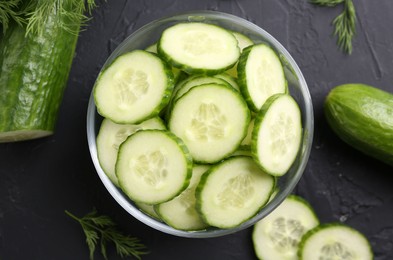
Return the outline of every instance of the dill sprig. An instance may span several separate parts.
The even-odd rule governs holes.
[[[349,54],[353,53],[352,52],[352,40],[355,35],[356,31],[356,13],[354,5],[352,0],[310,0],[311,3],[322,6],[333,7],[339,4],[344,4],[344,9],[332,22],[335,28],[334,30],[334,34],[337,38],[337,45],[343,50]]]
[[[55,17],[54,23],[58,24],[62,28],[71,33],[78,34],[79,30],[79,25],[84,24],[89,19],[86,13],[90,14],[91,10],[95,7],[95,0],[16,0],[0,1],[0,21],[3,27],[3,33],[7,30],[11,21],[15,21],[20,25],[26,25],[26,33],[36,33],[41,34],[45,29],[45,25],[51,17]],[[61,17],[67,17],[67,22],[62,22]],[[56,15],[51,15],[55,13]]]
[[[66,210],[65,213],[78,222],[79,222],[86,237],[86,242],[88,246],[89,250],[90,259],[93,260],[98,241],[100,244],[101,253],[107,260],[107,243],[114,243],[117,253],[122,257],[134,256],[137,259],[141,259],[141,256],[148,253],[146,246],[137,238],[125,235],[116,229],[115,223],[107,216],[98,214],[96,210],[94,210],[81,218],[79,218]]]
[[[23,24],[24,20],[18,11],[18,6],[20,6],[21,2],[21,0],[9,0],[7,1],[0,1],[0,22],[2,25],[4,33],[7,29],[8,29],[10,21],[14,21],[21,25]]]
[[[354,6],[352,0],[345,0],[344,11],[334,19],[333,23],[335,27],[334,34],[338,37],[337,42],[341,49],[344,49],[347,53],[352,54],[352,39],[355,35],[355,31],[356,15]]]
[[[333,7],[344,2],[346,0],[310,0],[310,2],[316,5],[325,6]]]

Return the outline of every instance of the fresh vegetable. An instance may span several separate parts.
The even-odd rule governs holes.
[[[318,226],[309,231],[303,236],[299,246],[298,256],[300,260],[329,259],[346,259],[369,260],[373,260],[373,253],[370,244],[365,236],[356,230],[346,225],[339,223],[331,223]]]
[[[339,4],[344,4],[344,10],[333,20],[333,24],[335,28],[334,33],[337,37],[337,44],[341,49],[349,54],[353,53],[352,52],[352,40],[355,35],[356,31],[356,13],[354,5],[352,0],[310,0],[311,3],[322,6],[333,7]]]
[[[97,211],[95,210],[80,218],[77,217],[66,209],[65,213],[80,224],[86,237],[86,241],[90,252],[90,259],[94,260],[94,253],[98,242],[100,245],[101,253],[106,260],[108,259],[107,252],[107,247],[108,243],[112,243],[115,245],[117,253],[122,257],[132,256],[140,260],[142,255],[148,254],[147,247],[137,238],[126,235],[117,230],[116,226],[112,219],[104,215],[99,215]]]
[[[162,220],[169,225],[175,228],[180,230],[193,231],[205,229],[209,226],[202,220],[202,219],[198,212],[197,212],[195,204],[196,204],[195,192],[196,188],[200,181],[201,176],[209,169],[209,165],[199,165],[195,164],[193,167],[192,175],[189,186],[180,195],[169,201],[155,206],[156,211]]]
[[[172,73],[173,71],[174,78],[174,82],[177,82],[180,78],[181,80],[182,76],[183,72],[179,69],[175,67],[171,67]],[[154,44],[149,46],[144,50],[150,52],[157,54],[157,43]]]
[[[174,25],[164,30],[157,45],[157,55],[136,49],[123,54],[105,68],[97,80],[94,91],[98,110],[105,118],[96,142],[102,142],[99,159],[102,166],[117,157],[115,172],[119,187],[140,210],[176,229],[194,231],[209,228],[231,228],[237,226],[251,218],[269,201],[274,190],[277,177],[286,173],[292,164],[298,152],[302,130],[299,107],[287,91],[287,83],[281,62],[274,50],[264,44],[256,44],[245,49],[239,62],[239,47],[253,42],[243,37],[244,42],[238,44],[235,38],[236,33],[214,25],[192,22]],[[161,116],[168,130],[141,130],[123,135],[113,143],[113,137],[119,129],[128,129],[128,125],[111,123],[116,127],[107,127],[107,122],[114,116],[102,112],[102,101],[108,110],[119,108],[119,102],[114,99],[108,103],[108,97],[116,91],[116,83],[113,78],[131,66],[137,69],[137,64],[147,64],[146,60],[139,59],[134,53],[143,54],[144,58],[154,58],[157,62],[181,69],[184,78],[175,83],[172,91],[162,93],[163,87],[145,94],[143,101],[137,104],[126,114],[120,110],[115,115],[119,117],[128,117],[133,113],[144,113],[154,107],[154,115]],[[236,79],[224,71],[238,63],[237,69],[244,82],[238,85]],[[258,93],[257,105],[246,101],[251,98],[249,92],[246,96],[240,88],[248,88]],[[154,77],[156,85],[167,85],[168,77]],[[260,105],[263,111],[251,124],[251,108],[258,113]],[[130,90],[130,78],[121,77],[126,90]],[[209,164],[209,170],[203,173],[199,164]],[[151,52],[156,52],[156,44],[144,48]],[[254,157],[249,149],[255,142]],[[112,148],[115,143],[121,147],[118,151]],[[220,54],[225,62],[219,65]],[[160,65],[157,71],[166,74]],[[126,56],[128,61],[117,62]],[[262,170],[259,164],[263,165],[268,171]],[[216,49],[224,48],[224,54]],[[195,56],[189,57],[191,51]]]
[[[252,158],[248,156],[234,156],[219,163],[208,170],[201,178],[196,190],[196,203],[197,208],[205,222],[212,226],[223,228],[231,228],[239,225],[254,216],[268,201],[275,187],[275,178],[261,170]]]
[[[157,129],[162,130],[166,129],[161,119],[157,117],[155,117],[142,122],[143,123],[138,124],[117,124],[113,122],[109,119],[105,118],[101,124],[99,132],[97,136],[97,155],[101,166],[104,171],[113,183],[118,187],[118,181],[115,172],[115,166],[117,158],[118,151],[120,144],[124,142],[127,138],[129,136],[139,130],[144,129]]]
[[[251,143],[253,128],[254,130],[255,117],[251,119],[248,127],[247,134],[243,140],[242,140],[240,148],[243,150],[250,150],[251,148]]]
[[[152,130],[140,130],[128,137],[120,146],[116,163],[116,174],[119,184],[122,189],[129,197],[135,201],[150,204],[156,204],[165,202],[175,197],[188,187],[192,171],[192,159],[183,141],[170,132],[165,130]]]
[[[216,25],[194,22],[196,23],[180,23],[170,27],[163,32],[157,47],[158,54],[169,63],[178,68],[190,74],[204,74],[209,75],[221,73],[235,65],[239,57],[240,53],[235,36],[230,32]]]
[[[243,49],[249,46],[254,44],[254,43],[250,38],[243,34],[235,31],[232,32],[238,42],[238,46],[241,52],[243,51]],[[236,63],[235,66],[234,66],[226,71],[228,74],[236,78],[238,77],[237,70],[237,64],[239,63]]]
[[[225,72],[223,73],[222,73],[214,75],[214,77],[219,78],[225,81],[230,84],[233,88],[239,91],[240,91],[240,89],[237,82],[237,78],[234,77],[229,74],[227,73],[229,72]]]
[[[149,216],[155,219],[160,221],[161,219],[159,215],[157,213],[154,208],[156,206],[152,205],[139,202],[134,202],[135,204],[139,209],[140,210]]]
[[[340,223],[326,223],[320,224],[318,219],[311,205],[304,199],[296,195],[290,195],[269,215],[258,222],[254,225],[252,237],[255,252],[258,258],[262,260],[278,259],[295,260],[336,259],[346,259],[369,260],[373,259],[373,253],[370,245],[366,237],[358,231],[347,225]]]
[[[291,166],[295,160],[301,144],[302,134],[301,112],[295,100],[290,95],[284,94],[277,94],[270,97],[265,103],[257,115],[254,124],[251,141],[251,149],[254,158],[262,168],[266,172],[275,176],[281,176],[285,174]]]
[[[233,86],[226,81],[220,78],[213,76],[215,77],[209,76],[197,76],[191,77],[185,82],[181,86],[176,92],[176,95],[173,96],[173,100],[176,101],[191,89],[196,86],[198,86],[204,84],[212,83],[224,85],[231,87]]]
[[[94,97],[98,112],[105,117],[117,123],[127,123],[132,124],[139,123],[153,117],[157,116],[169,101],[174,85],[173,73],[166,63],[156,55],[146,51],[137,50],[118,56],[113,63],[103,71],[99,75],[94,88]]]
[[[182,96],[192,88],[196,86],[209,83],[213,83],[225,85],[232,87],[238,90],[237,83],[232,80],[230,76],[223,73],[221,74],[217,74],[212,76],[198,75],[189,76],[182,80],[177,84],[176,84],[169,104],[166,108],[165,117],[168,119],[172,110],[174,102]]]
[[[258,258],[262,260],[275,260],[279,259],[296,260],[297,258],[298,245],[302,237],[305,233],[318,225],[319,221],[311,205],[301,197],[294,195],[290,195],[270,214],[255,224],[253,229],[252,238],[255,251]]]
[[[8,142],[26,140],[51,135],[54,131],[59,108],[67,81],[81,24],[85,20],[84,11],[94,6],[94,1],[69,0],[26,1],[18,0],[2,1],[0,8],[0,22],[2,23],[4,35],[0,37],[0,91],[0,142]]]
[[[256,45],[252,45],[244,49],[242,53],[237,66],[238,74],[238,81],[241,91],[251,110],[255,112],[259,111],[266,100],[271,96],[278,93],[286,93],[286,81],[282,64],[279,58],[273,49],[265,44],[258,44]]]
[[[203,76],[197,75],[199,76],[190,77],[178,88],[176,92],[173,96],[173,101],[175,101],[185,94],[187,92],[192,88],[199,85],[210,83],[225,85],[232,87],[228,82],[218,77],[214,76]]]
[[[336,87],[328,94],[324,106],[325,115],[328,122],[331,127],[338,136],[347,143],[357,149],[366,154],[393,166],[393,94],[383,91],[372,86],[361,84],[345,84]]]
[[[174,103],[167,128],[182,139],[189,149],[194,161],[200,163],[215,163],[234,152],[246,135],[250,118],[250,113],[245,102],[238,91],[225,85],[215,84],[202,84],[191,89]]]

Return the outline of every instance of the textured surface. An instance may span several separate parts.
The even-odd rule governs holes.
[[[80,226],[64,214],[65,208],[79,216],[86,214],[94,207],[99,211],[112,217],[125,232],[140,237],[152,251],[142,259],[256,259],[251,243],[251,229],[223,237],[210,239],[184,239],[157,232],[129,216],[111,197],[102,184],[95,171],[89,155],[85,130],[85,123],[88,98],[98,72],[108,56],[125,37],[148,22],[179,11],[208,9],[231,13],[247,19],[267,30],[285,46],[298,63],[309,85],[315,112],[315,136],[311,156],[304,175],[296,189],[296,193],[306,198],[314,207],[322,222],[341,221],[363,232],[370,240],[377,260],[393,260],[393,168],[364,155],[345,144],[329,128],[323,114],[323,101],[330,89],[337,85],[350,82],[360,82],[393,92],[393,35],[391,31],[393,4],[391,0],[370,1],[366,0],[353,0],[358,12],[357,34],[352,55],[348,56],[337,50],[335,39],[331,37],[331,21],[340,12],[340,8],[321,8],[312,6],[304,0],[220,0],[161,0],[117,0],[104,2],[100,1],[86,30],[80,36],[70,77],[61,107],[55,134],[47,138],[20,143],[0,144],[0,259],[88,259],[88,251]],[[110,259],[120,259],[111,247],[108,252]],[[96,259],[103,259],[98,253]]]
[[[67,81],[68,72],[73,60],[73,54],[77,40],[77,35],[73,34],[61,29],[56,22],[64,22],[68,21],[68,17],[64,15],[57,16],[53,11],[48,18],[44,25],[44,34],[39,36],[31,34],[25,38],[26,30],[19,26],[11,26],[0,42],[0,48],[1,52],[0,65],[1,69],[0,76],[0,105],[1,109],[0,116],[0,126],[1,132],[11,132],[21,130],[42,130],[52,132],[55,126],[56,121],[56,117]],[[29,136],[16,136],[15,140],[22,140],[29,139]],[[78,31],[80,23],[75,20],[74,30]]]

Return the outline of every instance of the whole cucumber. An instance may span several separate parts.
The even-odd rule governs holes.
[[[333,88],[325,100],[324,109],[325,115],[329,124],[336,134],[344,141],[350,145],[366,154],[393,166],[393,94],[384,91],[368,85],[360,84],[345,84]]]
[[[58,12],[54,9],[47,19],[42,34],[32,32],[26,33],[26,28],[15,23],[10,26],[5,35],[0,37],[0,142],[18,141],[37,138],[53,134],[59,108],[67,81],[75,50],[78,34],[69,32],[60,26],[61,22],[75,25],[75,31],[79,31],[80,21],[70,21],[68,16],[62,12]]]

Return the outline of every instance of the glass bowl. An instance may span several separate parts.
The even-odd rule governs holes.
[[[223,229],[213,228],[200,231],[183,231],[175,229],[147,215],[137,208],[133,202],[117,187],[111,182],[100,166],[97,155],[96,144],[96,137],[98,133],[100,125],[103,119],[97,112],[93,96],[93,94],[91,94],[88,106],[87,117],[87,137],[92,160],[99,176],[106,188],[116,201],[131,215],[148,226],[165,233],[183,237],[202,238],[222,236],[242,230],[251,226],[266,216],[276,208],[293,190],[302,176],[308,160],[312,144],[314,124],[313,111],[310,94],[305,80],[299,68],[294,60],[285,48],[274,38],[268,33],[256,25],[248,21],[233,15],[214,11],[196,11],[194,12],[188,12],[156,20],[144,26],[132,34],[127,38],[117,47],[104,64],[102,69],[109,65],[117,56],[135,49],[144,49],[153,44],[159,39],[159,36],[163,30],[177,23],[190,21],[195,22],[204,22],[218,25],[225,28],[245,34],[256,43],[264,42],[272,47],[278,54],[284,67],[284,71],[288,84],[289,92],[296,100],[300,108],[302,117],[303,133],[303,142],[297,157],[289,171],[277,181],[277,193],[266,206],[261,209],[257,215],[237,227],[229,229]]]

